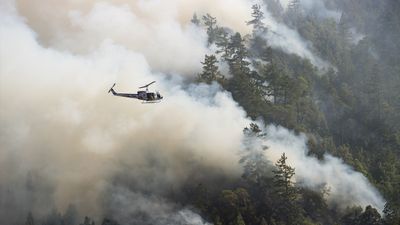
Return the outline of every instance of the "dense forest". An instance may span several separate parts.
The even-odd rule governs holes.
[[[180,193],[171,193],[166,197],[181,205],[188,206],[206,221],[216,225],[282,225],[287,224],[400,225],[400,2],[396,0],[377,1],[373,0],[325,0],[328,9],[340,11],[339,18],[326,17],[307,12],[300,5],[300,0],[291,0],[286,11],[278,0],[264,0],[265,4],[256,4],[250,9],[252,17],[243,22],[253,30],[250,35],[244,35],[229,27],[221,26],[217,18],[210,14],[194,14],[191,22],[207,32],[209,45],[215,52],[205,55],[201,63],[203,70],[190,82],[211,84],[217,83],[232,96],[254,121],[261,120],[268,124],[280,125],[307,136],[310,156],[322,160],[327,153],[339,158],[365,176],[379,191],[386,201],[383,213],[371,206],[363,208],[356,206],[344,209],[328,203],[329,188],[323,187],[318,191],[301,187],[293,178],[297,168],[287,162],[288,156],[283,153],[278,161],[272,162],[263,156],[263,151],[268,151],[268,145],[260,151],[253,151],[250,146],[240,157],[243,173],[240,179],[217,178],[218,182],[187,182]],[[271,46],[265,36],[272,32],[264,22],[264,6],[268,8],[274,18],[300,34],[302,38],[312,44],[312,53],[328,64],[323,66],[317,65],[308,59]],[[54,211],[46,217],[40,218],[29,212],[23,225],[117,225],[119,218],[112,215],[103,219],[86,217],[82,218],[72,204],[65,212]],[[249,139],[265,139],[265,131],[254,122],[243,128],[243,135]],[[229,68],[228,73],[222,72],[221,66]]]
[[[273,176],[263,178],[263,162],[259,157],[254,161],[244,159],[245,170],[243,177],[245,184],[233,190],[222,190],[218,202],[203,202],[200,208],[206,215],[210,215],[215,224],[400,224],[399,152],[400,116],[399,112],[400,98],[399,54],[400,50],[400,19],[397,13],[400,9],[400,4],[395,1],[376,2],[372,1],[338,1],[330,4],[343,10],[339,21],[303,14],[296,0],[290,2],[287,12],[276,11],[276,17],[295,29],[305,38],[313,43],[315,54],[332,64],[329,70],[323,72],[319,71],[307,60],[270,48],[262,37],[267,30],[262,21],[263,15],[258,4],[253,6],[253,17],[247,24],[253,26],[253,35],[242,38],[239,33],[228,32],[223,28],[219,28],[215,19],[208,15],[203,17],[210,39],[211,45],[214,41],[219,48],[215,55],[205,56],[204,71],[199,76],[199,81],[206,82],[219,81],[246,110],[255,119],[260,116],[269,123],[276,123],[307,134],[310,138],[308,144],[312,155],[321,159],[326,152],[339,157],[369,178],[386,198],[383,220],[374,208],[351,208],[343,212],[337,212],[328,207],[324,199],[324,190],[318,193],[300,189],[290,180],[296,170],[285,163],[285,154],[276,164]],[[233,77],[226,80],[221,77],[215,64],[218,60],[227,62]],[[352,41],[351,27],[355,27],[366,35],[356,42]],[[243,131],[251,135],[262,135],[255,124]],[[269,0],[268,7],[281,8],[278,1]],[[374,9],[372,12],[364,9]]]
[[[357,208],[350,208],[342,213],[328,207],[324,199],[324,190],[317,192],[300,189],[290,180],[296,170],[285,163],[285,155],[275,164],[276,168],[273,172],[273,176],[267,176],[262,172],[267,162],[263,162],[261,157],[243,159],[245,171],[243,175],[243,185],[231,190],[221,190],[217,201],[194,203],[217,224],[400,224],[399,152],[400,116],[399,112],[400,100],[399,54],[400,50],[400,20],[399,16],[400,4],[395,1],[376,2],[372,1],[338,1],[330,4],[343,10],[340,20],[328,19],[302,13],[298,1],[292,0],[286,12],[275,10],[277,19],[285,22],[313,44],[315,54],[332,64],[327,71],[320,71],[307,60],[271,48],[262,36],[269,31],[262,21],[263,15],[259,5],[253,5],[253,18],[246,23],[254,28],[251,36],[242,37],[239,33],[230,32],[223,28],[218,27],[216,19],[209,15],[203,17],[211,45],[214,41],[218,48],[217,54],[204,57],[204,71],[198,76],[201,82],[220,82],[246,110],[255,119],[260,116],[264,121],[285,126],[308,135],[310,153],[321,159],[326,152],[339,157],[369,178],[385,197],[387,201],[382,218],[376,210],[369,206],[365,209]],[[232,79],[223,79],[215,65],[218,60],[228,63]],[[354,27],[366,35],[354,43],[353,39],[350,27]],[[261,135],[258,127],[253,124],[243,131],[248,135]],[[267,6],[280,9],[279,1],[269,0]],[[206,187],[202,187],[202,191],[207,193]],[[372,12],[364,9],[374,9]]]

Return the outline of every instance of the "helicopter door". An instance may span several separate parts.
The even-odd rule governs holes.
[[[150,100],[155,100],[155,96],[154,93],[149,92],[148,94],[147,92],[147,99]]]

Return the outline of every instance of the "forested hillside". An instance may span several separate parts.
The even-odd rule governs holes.
[[[195,13],[189,24],[207,33],[207,46],[210,50],[199,63],[203,69],[185,81],[185,85],[209,85],[229,93],[252,121],[241,131],[244,138],[242,151],[237,153],[242,170],[239,177],[225,175],[222,169],[206,169],[193,160],[193,169],[178,189],[173,185],[161,188],[169,189],[158,193],[175,205],[171,208],[188,207],[190,212],[182,211],[179,218],[192,218],[190,213],[194,212],[203,218],[193,217],[192,224],[237,225],[293,225],[297,224],[366,225],[400,225],[400,2],[396,0],[324,0],[324,12],[318,6],[308,7],[299,0],[284,1],[274,0],[264,0],[247,9],[252,15],[242,23],[252,30],[248,35],[220,24],[219,18],[210,13]],[[326,158],[338,157],[351,167],[347,168],[362,173],[385,200],[384,208],[378,209],[373,206],[343,205],[329,198],[335,191],[327,184],[322,184],[317,188],[307,188],[307,180],[295,179],[296,165],[291,165],[290,154],[280,154],[278,160],[272,161],[265,155],[272,147],[267,145],[270,131],[263,124],[286,128],[293,131],[291,135],[303,135],[308,149],[307,156],[317,160],[316,164],[326,165]],[[157,210],[151,215],[134,210],[128,217],[119,216],[104,200],[105,212],[100,219],[93,215],[81,215],[75,201],[65,210],[55,209],[49,214],[36,216],[31,210],[24,210],[28,217],[19,219],[21,225],[101,225],[134,224],[186,224],[177,218],[158,217],[157,213],[170,210],[162,203],[154,203]],[[270,18],[298,33],[311,52],[302,55],[296,50],[276,46],[276,39],[285,39],[282,33],[276,32],[268,22]],[[112,177],[112,184],[124,184],[132,188],[140,187],[144,196],[153,196],[135,175],[121,172],[120,176]],[[146,166],[155,165],[168,171],[168,166],[155,157],[148,156],[149,164],[133,168],[150,173],[143,182],[157,187],[159,176],[146,170]],[[149,207],[150,203],[138,201],[139,209]],[[131,184],[124,180],[126,176],[135,181]],[[27,181],[28,189],[37,190]],[[342,175],[337,171],[337,180]],[[174,126],[185,126],[178,122]]]
[[[292,0],[287,11],[278,10],[275,17],[299,32],[301,36],[312,43],[315,54],[330,63],[329,67],[319,70],[308,61],[297,56],[284,53],[278,49],[272,49],[264,38],[269,29],[262,23],[263,15],[258,4],[253,6],[253,18],[246,23],[254,28],[251,36],[241,37],[239,33],[235,33],[211,23],[214,18],[203,17],[210,39],[210,45],[214,42],[219,47],[215,55],[205,57],[203,73],[199,75],[199,81],[204,82],[216,81],[232,93],[235,100],[239,102],[254,119],[261,117],[264,121],[284,126],[308,134],[310,154],[323,159],[325,152],[339,157],[369,178],[384,196],[387,201],[382,219],[375,209],[368,207],[364,210],[359,208],[350,208],[343,212],[338,212],[328,207],[324,199],[325,191],[315,192],[299,189],[290,181],[295,168],[285,164],[285,154],[276,164],[273,176],[259,179],[258,173],[263,170],[263,164],[259,162],[246,162],[245,168],[252,167],[243,174],[245,185],[233,190],[222,190],[220,197],[223,204],[227,204],[233,208],[230,213],[219,212],[214,218],[215,223],[226,224],[400,224],[400,165],[399,161],[400,151],[400,54],[400,4],[395,1],[326,1],[330,7],[342,10],[339,20],[331,18],[323,18],[302,11],[299,1]],[[216,64],[217,60],[228,63],[232,79],[221,79]],[[216,213],[209,209],[218,204],[213,202],[206,207],[201,206],[211,218]],[[268,0],[267,5],[281,10],[280,1]],[[260,135],[258,127],[253,126],[243,132],[254,132],[250,135]],[[355,37],[354,30],[363,34],[362,37]]]
[[[226,34],[227,30],[210,25],[210,17],[204,17],[204,23],[210,36],[210,45],[214,39],[218,49],[215,54],[219,60],[228,63],[233,78],[224,80],[219,78],[215,55],[206,56],[203,73],[199,75],[199,81],[204,82],[218,81],[223,85],[254,119],[261,117],[265,121],[285,126],[308,135],[310,154],[323,159],[325,152],[339,157],[369,178],[385,197],[387,201],[382,219],[375,209],[368,207],[364,210],[359,208],[350,208],[343,212],[338,212],[328,207],[323,196],[330,193],[323,189],[319,192],[298,189],[291,179],[295,169],[285,164],[285,154],[277,163],[273,176],[261,178],[256,174],[263,170],[264,163],[247,161],[243,177],[245,185],[232,190],[223,190],[220,195],[222,210],[232,207],[229,213],[212,208],[219,202],[212,202],[199,207],[218,224],[400,224],[400,176],[399,172],[400,140],[400,57],[400,32],[399,3],[395,1],[347,1],[327,2],[334,8],[339,7],[342,11],[340,19],[324,18],[302,12],[298,1],[291,1],[287,12],[277,11],[275,16],[299,32],[302,36],[313,44],[315,54],[330,63],[329,68],[319,69],[295,55],[286,54],[278,49],[272,49],[262,37],[269,30],[262,22],[263,15],[258,4],[253,6],[253,18],[247,24],[253,26],[253,35],[242,38],[239,33]],[[254,135],[260,135],[257,126],[244,129]],[[279,1],[271,0],[266,3],[280,9]],[[363,34],[363,38],[354,37],[354,29]]]

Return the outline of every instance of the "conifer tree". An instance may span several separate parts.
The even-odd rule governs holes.
[[[237,225],[246,225],[244,220],[241,214],[242,213],[239,213],[236,218],[236,220],[234,224]]]
[[[231,36],[230,41],[228,45],[229,51],[231,53],[231,57],[228,60],[232,74],[240,74],[246,76],[250,75],[250,71],[249,67],[250,63],[247,61],[248,55],[248,51],[240,34],[241,33],[236,33],[235,35]]]
[[[298,191],[294,184],[291,180],[295,173],[295,169],[287,164],[287,158],[284,152],[281,157],[276,164],[277,169],[273,171],[274,175],[273,181],[274,185],[274,191],[277,198],[275,202],[276,205],[275,210],[275,216],[277,219],[285,221],[288,224],[299,224],[302,219],[301,209],[297,202],[298,195]]]
[[[228,33],[223,29],[222,28],[218,34],[217,39],[215,43],[218,48],[216,52],[217,54],[221,54],[221,60],[228,62],[229,60],[232,56],[232,50],[230,47],[230,37]]]
[[[242,177],[250,182],[260,186],[264,186],[266,181],[266,177],[269,166],[268,162],[264,155],[264,152],[267,148],[267,146],[254,146],[252,142],[256,142],[258,138],[263,138],[265,135],[258,126],[257,124],[251,123],[249,128],[246,127],[243,131],[245,138],[245,143],[248,147],[246,149],[245,155],[241,158],[240,163],[244,164],[244,171]]]
[[[218,69],[218,65],[215,65],[219,62],[218,61],[215,55],[205,55],[205,59],[203,63],[202,61],[203,66],[203,70],[201,74],[199,74],[198,79],[198,81],[207,83],[208,84],[212,83],[213,81],[217,81],[222,82],[223,78]]]
[[[276,190],[276,194],[282,198],[286,200],[292,201],[296,199],[297,197],[297,192],[291,179],[295,174],[295,169],[288,165],[287,164],[287,158],[284,152],[281,157],[277,162],[275,165],[276,165],[277,169],[273,171],[274,175],[274,183]]]
[[[196,13],[194,13],[192,18],[191,21],[192,23],[198,26],[200,25],[200,20],[198,18]]]
[[[203,16],[203,22],[207,29],[208,39],[208,43],[209,45],[213,44],[216,40],[217,32],[218,28],[217,26],[217,22],[216,18],[211,16],[210,14],[205,14],[207,15]]]
[[[370,206],[367,206],[364,212],[360,215],[359,220],[359,224],[366,225],[382,225],[382,222],[381,217],[377,210],[369,205]]]
[[[257,4],[254,4],[252,7],[252,17],[253,19],[247,22],[246,21],[247,25],[252,25],[253,27],[253,36],[256,36],[261,34],[266,31],[266,28],[264,22],[262,21],[264,18],[264,14],[261,9],[261,6]]]

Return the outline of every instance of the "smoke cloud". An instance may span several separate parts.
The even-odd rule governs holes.
[[[152,225],[156,224],[165,225],[185,224],[196,225],[211,225],[204,221],[201,217],[194,213],[189,209],[182,209],[156,196],[144,196],[143,194],[132,192],[128,190],[120,188],[115,188],[112,190],[111,213],[116,217],[124,224],[147,224]]]
[[[15,208],[35,208],[37,214],[53,205],[63,211],[70,202],[78,205],[81,212],[90,215],[101,215],[102,207],[99,201],[111,178],[130,165],[130,175],[138,181],[151,177],[152,182],[145,182],[137,184],[151,190],[159,189],[167,183],[178,187],[196,167],[213,168],[228,177],[241,174],[235,149],[240,147],[241,130],[248,122],[243,111],[232,99],[229,94],[223,91],[216,85],[211,86],[205,85],[195,86],[190,92],[185,90],[181,79],[151,72],[145,57],[111,41],[104,41],[99,48],[87,55],[77,55],[43,47],[36,41],[34,32],[24,24],[22,19],[6,10],[1,16],[1,76],[0,80],[1,124],[1,183],[2,196],[9,195],[16,198],[33,194],[28,192],[48,193],[48,202],[40,207],[44,200],[38,196],[27,206],[28,199],[17,199]],[[143,105],[134,100],[113,97],[105,92],[114,81],[118,83],[117,89],[123,91],[136,91],[136,87],[153,80],[157,80],[157,86],[166,97],[165,102],[154,105]],[[1,219],[12,214],[4,202]],[[27,173],[32,173],[33,183],[26,185]],[[34,186],[33,191],[25,186]]]
[[[303,135],[296,135],[283,127],[267,126],[265,130],[266,134],[265,140],[262,144],[270,148],[266,151],[267,158],[275,162],[279,159],[282,153],[286,153],[288,160],[288,164],[294,166],[296,171],[295,178],[298,184],[307,188],[318,190],[325,185],[329,192],[327,198],[330,203],[340,207],[363,205],[361,206],[371,205],[382,212],[385,202],[376,189],[371,186],[366,178],[360,173],[354,171],[351,167],[347,165],[340,159],[327,154],[322,161],[307,155],[308,151],[306,144],[308,139]]]
[[[234,27],[243,33],[249,29],[244,22],[250,15],[250,6],[247,1],[239,0],[216,0],[199,1],[195,0],[149,1],[136,0],[132,1],[115,0],[109,1],[80,1],[68,0],[61,3],[52,1],[44,0],[40,4],[27,0],[17,0],[18,9],[27,20],[28,25],[38,32],[39,39],[42,44],[56,49],[70,51],[74,53],[88,53],[95,49],[108,39],[133,51],[142,53],[146,58],[152,69],[169,73],[192,74],[202,68],[199,62],[208,51],[206,47],[206,35],[203,29],[197,27],[189,22],[194,13],[202,14],[209,13],[218,18],[218,22],[223,26]]]
[[[263,10],[265,18],[263,22],[266,24],[269,30],[265,38],[272,47],[280,49],[287,53],[292,54],[296,54],[301,57],[309,59],[312,64],[322,70],[332,67],[330,63],[322,59],[318,56],[313,53],[313,47],[311,42],[304,40],[296,30],[289,27],[284,23],[276,20],[267,9]],[[303,10],[309,13],[315,14],[323,18],[333,18],[337,21],[339,21],[341,15],[340,12],[333,11],[327,9],[322,1],[308,0],[303,0],[299,2],[300,6],[300,10]],[[287,0],[279,1],[286,10],[290,1]]]
[[[330,64],[314,54],[312,51],[312,44],[308,42],[301,37],[298,32],[290,28],[283,23],[277,22],[271,15],[267,10],[266,12],[264,21],[267,26],[269,30],[265,38],[272,47],[280,49],[285,52],[291,54],[296,54],[301,57],[309,59],[311,63],[320,69],[326,69],[330,67]]]
[[[147,221],[170,219],[165,223],[206,224],[196,213],[184,206],[175,205],[162,196],[168,191],[178,191],[183,183],[195,175],[206,177],[212,174],[228,177],[239,177],[242,171],[238,162],[243,138],[242,129],[251,122],[242,108],[232,99],[231,95],[216,85],[188,85],[186,79],[198,72],[202,58],[207,51],[204,33],[187,23],[193,12],[209,12],[218,17],[220,22],[240,30],[248,29],[243,23],[249,16],[249,3],[243,0],[197,1],[121,1],[96,2],[92,1],[36,2],[8,0],[0,2],[0,219],[0,223],[9,224],[19,220],[31,209],[35,215],[45,215],[53,206],[63,212],[69,204],[75,204],[83,215],[103,216],[109,213],[128,221],[136,212],[145,215]],[[352,171],[337,159],[330,157],[324,163],[303,155],[306,150],[304,138],[293,136],[290,132],[270,129],[270,153],[285,151],[297,171],[297,179],[302,179],[312,187],[317,183],[325,182],[332,187],[332,199],[347,199],[356,204],[373,204],[380,208],[379,196],[360,174]],[[106,93],[110,85],[116,81],[118,91],[135,92],[137,87],[153,80],[157,80],[156,86],[166,98],[161,104],[146,105],[134,100],[114,97]],[[361,193],[357,195],[347,192],[333,195],[342,191],[339,184]],[[308,174],[308,164],[320,168],[321,173]],[[329,167],[345,175],[340,176],[328,171]],[[122,206],[130,206],[126,212],[120,210]],[[268,155],[273,162],[277,155]],[[153,210],[157,215],[148,213]]]
[[[312,14],[322,18],[332,18],[336,20],[337,21],[339,20],[341,16],[341,12],[337,10],[328,9],[325,4],[324,0],[300,0],[299,2],[301,9],[302,10],[307,13],[312,13]],[[289,4],[292,0],[280,0],[281,3],[284,8],[287,9]]]

